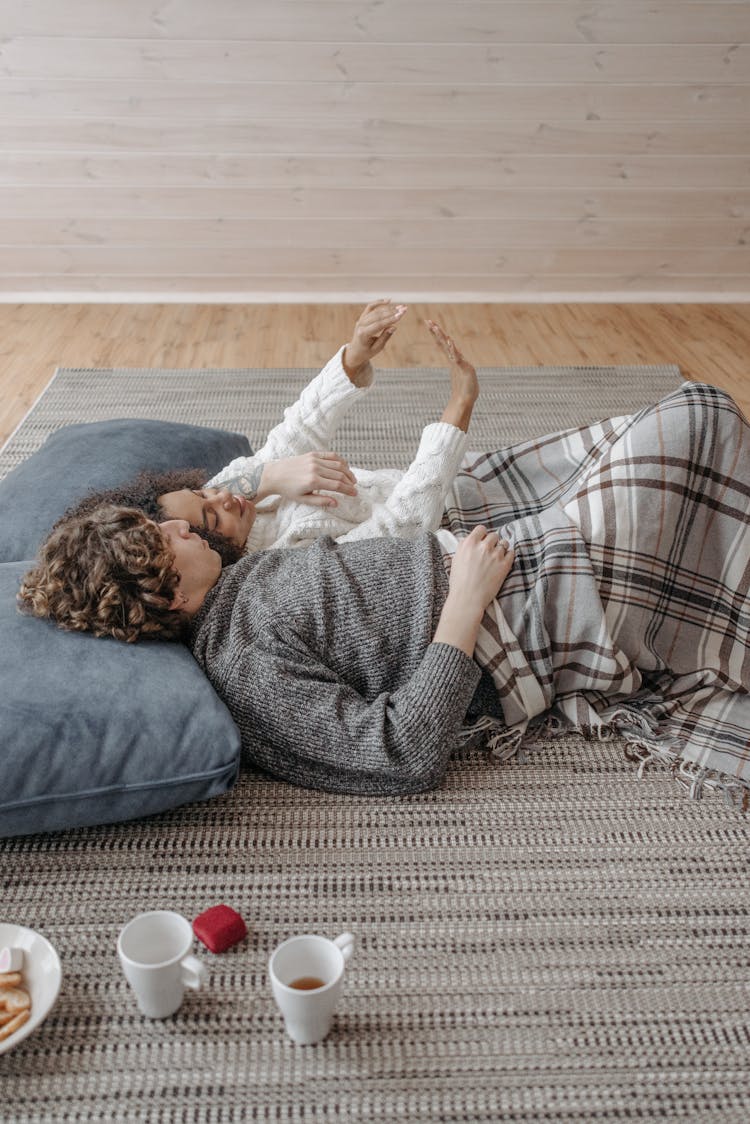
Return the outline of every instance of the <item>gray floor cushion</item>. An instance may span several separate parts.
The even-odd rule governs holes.
[[[133,645],[60,630],[54,624],[22,615],[16,608],[16,591],[31,562],[0,563],[0,729],[3,735],[0,762],[0,836],[10,836],[131,819],[223,793],[233,786],[239,772],[240,735],[229,713],[186,648],[180,644],[152,641]]]
[[[212,474],[235,457],[252,452],[246,437],[226,430],[164,421],[117,419],[62,427],[0,482],[0,732],[0,835],[7,836],[114,822],[157,812],[224,792],[234,784],[239,768],[239,734],[228,712],[187,650],[181,645],[157,642],[134,645],[63,632],[50,623],[22,616],[15,607],[18,586],[36,550],[58,516],[88,492],[120,485],[143,470],[160,471],[183,467],[201,467]]]

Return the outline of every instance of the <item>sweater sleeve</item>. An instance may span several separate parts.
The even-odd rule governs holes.
[[[244,745],[254,764],[280,778],[301,786],[354,794],[402,794],[423,791],[436,786],[444,775],[460,727],[481,676],[480,668],[460,650],[448,644],[431,643],[414,675],[398,689],[369,701],[314,658],[296,640],[256,659],[250,668],[241,659],[221,691],[242,731]]]
[[[441,522],[447,493],[453,482],[460,466],[467,442],[466,433],[450,423],[438,422],[425,426],[416,456],[409,467],[385,501],[374,506],[370,516],[356,527],[336,539],[343,542],[386,536],[409,538],[423,531],[435,531]]]
[[[368,393],[373,377],[373,370],[370,364],[363,374],[367,384],[359,388],[353,384],[344,370],[342,359],[344,350],[343,345],[321,371],[303,390],[296,402],[285,410],[283,420],[269,432],[264,446],[251,457],[238,457],[222,468],[209,482],[209,486],[228,485],[251,496],[257,490],[263,465],[270,461],[300,455],[310,451],[330,449],[336,429],[347,411]]]

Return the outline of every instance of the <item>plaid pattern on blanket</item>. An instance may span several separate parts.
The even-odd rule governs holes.
[[[481,523],[498,530],[515,548],[514,568],[483,620],[476,656],[491,672],[502,701],[504,725],[488,718],[479,721],[492,730],[488,745],[502,758],[537,744],[539,735],[575,727],[588,737],[624,737],[627,754],[644,768],[651,761],[666,762],[694,797],[713,787],[746,810],[750,799],[750,429],[728,394],[706,384],[686,383],[651,408],[585,427],[543,437],[488,454],[468,454],[448,498],[443,525],[459,537]]]

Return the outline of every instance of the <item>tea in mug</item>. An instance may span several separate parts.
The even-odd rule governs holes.
[[[291,982],[288,986],[294,989],[307,991],[317,989],[325,986],[324,981],[316,977],[310,976],[302,976]]]

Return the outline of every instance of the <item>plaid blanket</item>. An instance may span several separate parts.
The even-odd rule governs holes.
[[[547,436],[487,454],[468,454],[448,498],[443,526],[459,537],[481,523],[497,529],[515,548],[514,568],[484,620],[475,656],[491,672],[502,701],[503,722],[487,717],[471,729],[490,728],[489,746],[502,758],[540,744],[542,735],[575,728],[587,737],[624,737],[627,755],[643,769],[651,762],[665,762],[695,798],[711,787],[746,810],[750,801],[750,429],[728,394],[708,385],[687,382],[657,404],[634,414]]]

